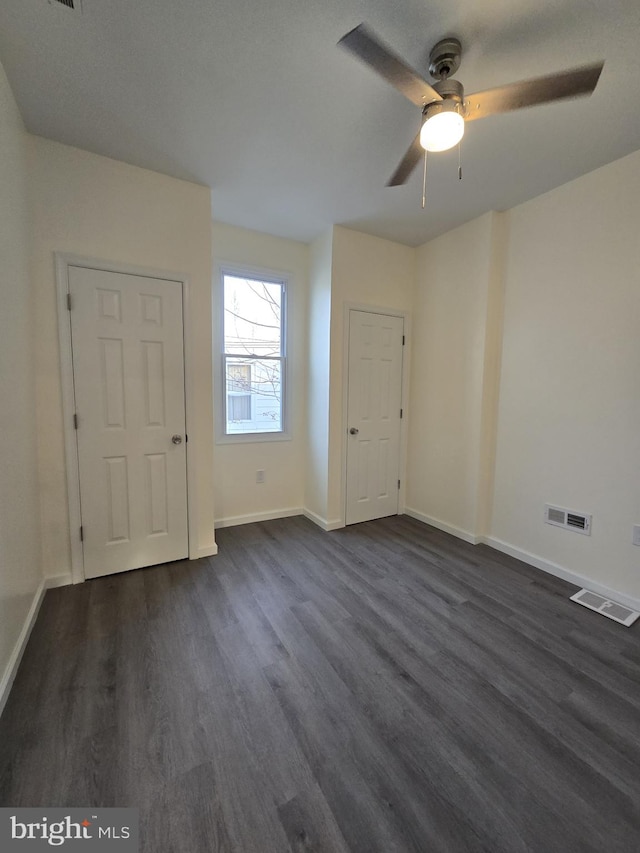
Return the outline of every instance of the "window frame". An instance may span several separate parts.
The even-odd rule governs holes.
[[[216,392],[214,397],[217,411],[215,440],[217,444],[254,443],[291,440],[290,428],[290,397],[289,390],[291,386],[290,365],[290,347],[291,333],[289,321],[291,314],[291,283],[289,274],[273,270],[241,264],[224,262],[219,264],[217,277],[218,291],[214,302],[218,319],[216,326],[218,341],[215,351],[214,375],[220,384],[220,390]],[[276,431],[233,433],[227,432],[227,408],[226,363],[228,358],[238,358],[238,353],[226,353],[224,329],[225,293],[224,283],[227,276],[280,285],[282,297],[281,306],[281,356],[270,357],[281,362],[281,429]]]

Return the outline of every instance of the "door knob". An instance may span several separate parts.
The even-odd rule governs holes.
[[[176,434],[172,436],[171,440],[174,445],[180,445],[182,442],[182,436],[178,434]]]
[[[356,435],[359,433],[359,429],[354,427],[352,427],[349,429],[349,433],[352,435]]]

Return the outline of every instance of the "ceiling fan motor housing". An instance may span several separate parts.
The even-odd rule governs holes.
[[[464,101],[464,90],[463,86],[459,81],[452,79],[445,79],[437,82],[432,86],[438,94],[444,99],[451,99],[460,102]]]
[[[451,79],[445,79],[436,83],[433,88],[441,95],[443,101],[433,101],[425,105],[423,109],[423,120],[439,112],[450,111],[458,112],[463,116],[464,90],[462,84],[458,81]]]

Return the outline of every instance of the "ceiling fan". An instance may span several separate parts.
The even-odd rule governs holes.
[[[604,65],[603,61],[577,68],[466,95],[461,83],[451,77],[459,67],[461,59],[461,44],[456,38],[450,37],[439,41],[430,52],[429,72],[436,82],[432,85],[428,83],[379,39],[365,24],[361,24],[346,34],[338,43],[369,66],[422,110],[422,127],[386,186],[397,186],[405,183],[425,152],[445,151],[456,145],[463,135],[466,122],[535,105],[592,94]]]

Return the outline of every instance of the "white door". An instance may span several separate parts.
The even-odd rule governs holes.
[[[387,315],[351,310],[349,323],[347,473],[346,523],[351,524],[395,514],[398,510],[402,373],[403,318]]]
[[[70,266],[71,323],[85,578],[90,578],[183,558],[188,555],[182,298],[181,283],[139,276]]]

